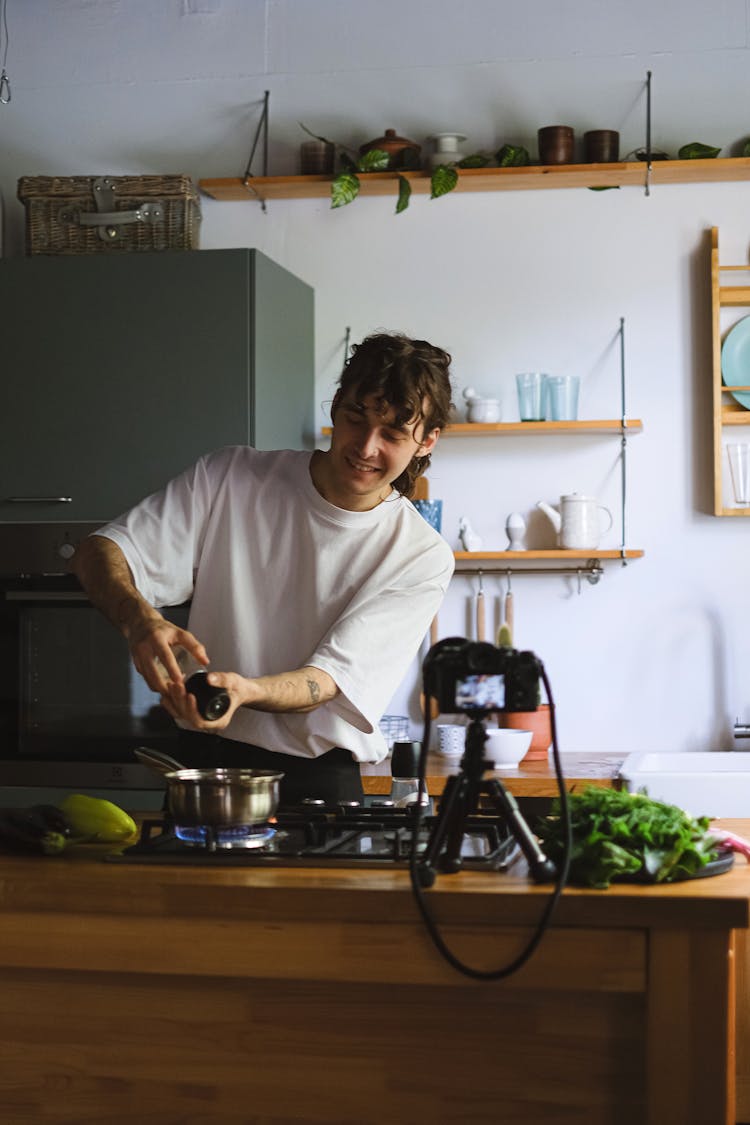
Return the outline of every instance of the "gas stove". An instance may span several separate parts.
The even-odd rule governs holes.
[[[106,860],[118,863],[287,867],[296,866],[385,868],[408,868],[415,820],[414,806],[399,808],[385,806],[343,805],[332,807],[315,804],[280,809],[272,823],[213,831],[204,827],[175,826],[168,820],[144,820],[139,842]],[[466,818],[461,851],[461,867],[478,870],[503,870],[516,856],[518,848],[501,815],[478,813]],[[418,839],[418,852],[425,850],[437,817],[427,814],[421,818]]]

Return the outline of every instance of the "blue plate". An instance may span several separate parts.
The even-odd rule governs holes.
[[[725,385],[750,385],[750,315],[737,322],[727,334],[722,344],[721,357],[722,380]],[[750,409],[750,392],[730,392],[733,398],[745,408]]]

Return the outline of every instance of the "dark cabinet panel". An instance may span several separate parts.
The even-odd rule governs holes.
[[[120,513],[206,452],[223,445],[248,443],[263,448],[305,448],[313,431],[314,406],[313,290],[257,250],[232,249],[160,254],[34,258],[0,261],[0,332],[3,375],[0,385],[0,522],[104,521]]]

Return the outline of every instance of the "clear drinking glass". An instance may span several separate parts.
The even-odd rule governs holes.
[[[516,375],[516,379],[520,417],[521,421],[535,421],[544,420],[545,415],[544,406],[544,391],[547,375],[540,373],[522,373]]]
[[[732,484],[735,502],[740,505],[750,505],[750,443],[728,443],[727,446]]]
[[[579,376],[547,376],[545,387],[545,415],[547,420],[576,420],[578,416],[578,401],[580,382]]]

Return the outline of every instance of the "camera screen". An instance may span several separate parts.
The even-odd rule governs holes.
[[[456,686],[456,705],[458,710],[474,708],[491,710],[504,708],[505,702],[505,679],[503,674],[476,674],[457,681]]]

